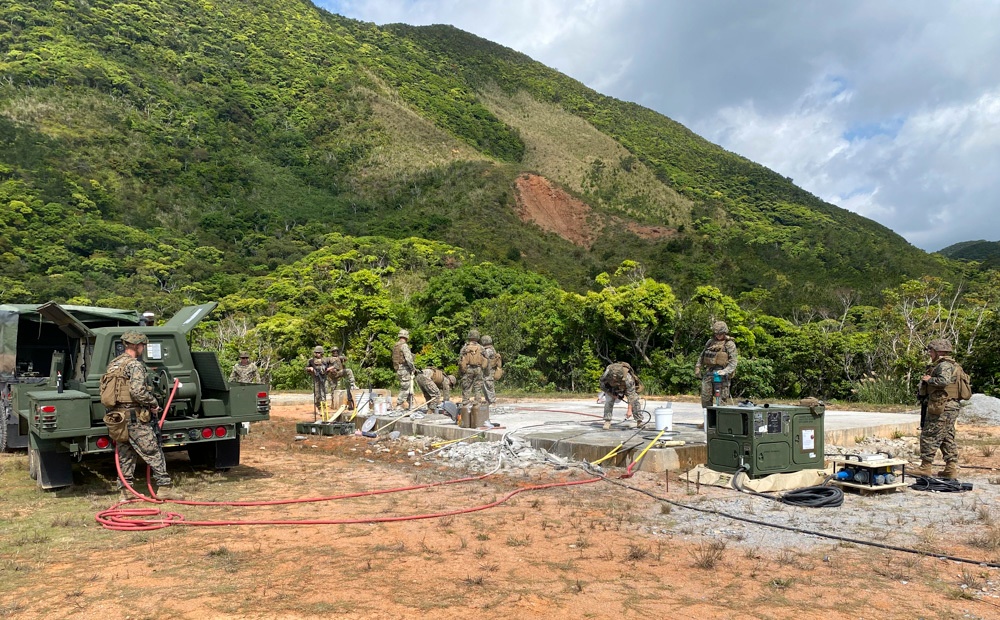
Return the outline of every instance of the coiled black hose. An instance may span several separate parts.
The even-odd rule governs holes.
[[[972,483],[965,483],[952,479],[946,479],[931,477],[917,477],[916,481],[909,487],[916,491],[955,492],[963,492],[972,490],[973,486]]]

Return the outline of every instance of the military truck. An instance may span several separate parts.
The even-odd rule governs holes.
[[[99,382],[109,362],[124,350],[120,337],[127,330],[139,330],[150,339],[142,358],[149,369],[151,388],[163,407],[177,378],[180,382],[161,431],[164,451],[186,450],[192,465],[224,470],[239,464],[241,439],[250,427],[247,423],[269,419],[270,401],[265,384],[229,384],[215,352],[191,351],[186,335],[218,305],[214,303],[183,308],[162,326],[143,326],[137,312],[107,308],[64,305],[51,302],[40,305],[0,305],[0,449],[27,448],[29,459],[29,475],[45,490],[72,485],[72,463],[86,458],[113,457],[113,444],[102,421],[107,409],[100,403]]]

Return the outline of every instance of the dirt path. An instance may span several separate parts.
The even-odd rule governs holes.
[[[441,518],[363,525],[176,527],[150,532],[109,532],[94,525],[93,514],[115,502],[103,489],[110,473],[106,468],[86,469],[74,491],[40,494],[26,481],[24,455],[0,454],[0,584],[0,617],[35,618],[435,618],[656,618],[1000,618],[997,570],[845,544],[798,546],[739,545],[727,536],[690,530],[686,525],[689,511],[604,482],[524,493],[491,510]],[[461,473],[422,457],[423,441],[377,442],[356,436],[295,439],[294,422],[308,418],[308,406],[276,406],[271,421],[256,425],[244,444],[243,465],[225,474],[192,471],[183,457],[171,456],[170,465],[189,500],[306,497],[413,485],[455,478]],[[583,471],[538,469],[517,478],[497,476],[481,481],[357,499],[264,508],[169,507],[187,519],[326,519],[416,515],[482,505],[527,485],[589,478]],[[642,472],[627,482],[679,502],[700,505],[727,490],[702,488],[698,493],[677,481]],[[944,533],[927,541],[937,552],[997,560],[1000,534],[993,548],[972,545]],[[980,446],[1000,438],[966,433],[970,454],[986,453]],[[999,531],[988,506],[976,528],[985,533]],[[976,458],[978,463],[1000,466],[993,454]],[[801,509],[805,525],[816,514],[808,509]],[[991,484],[984,473],[976,484]]]

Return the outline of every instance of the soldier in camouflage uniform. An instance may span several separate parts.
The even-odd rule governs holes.
[[[695,370],[696,377],[702,378],[701,397],[703,407],[708,408],[714,404],[714,397],[715,387],[718,383],[720,390],[720,404],[730,404],[730,385],[732,377],[737,365],[737,349],[734,341],[728,334],[728,325],[722,321],[717,321],[712,324],[713,336],[706,344],[704,350],[696,363]],[[714,381],[715,373],[722,379],[719,383]]]
[[[958,449],[955,439],[955,427],[960,408],[958,381],[959,373],[964,372],[958,364],[950,355],[953,347],[948,339],[937,339],[930,342],[927,349],[934,367],[929,372],[921,377],[921,389],[927,393],[927,415],[920,434],[920,450],[921,462],[920,467],[907,472],[917,476],[933,476],[931,469],[936,452],[940,449],[946,467],[938,473],[939,477],[952,479],[956,478],[958,465]]]
[[[480,332],[474,329],[469,332],[466,342],[460,350],[458,363],[462,386],[462,397],[463,403],[467,403],[472,397],[479,403],[479,396],[486,398],[484,386],[484,371],[489,364],[480,341]]]
[[[330,382],[330,407],[333,408],[333,394],[340,386],[340,379],[347,376],[347,390],[357,390],[358,386],[354,381],[354,371],[347,367],[347,357],[340,353],[340,347],[335,346],[330,351],[329,363],[326,368],[326,375]],[[353,399],[348,399],[348,404],[353,403]]]
[[[441,370],[434,368],[426,368],[421,372],[415,375],[415,379],[417,384],[423,393],[425,400],[427,411],[431,412],[443,402],[450,400],[450,393],[456,382],[454,375],[449,375],[445,376]]]
[[[306,372],[312,376],[313,383],[314,407],[314,416],[323,415],[326,399],[326,392],[327,370],[329,362],[328,358],[324,357],[324,348],[321,344],[314,347],[314,355],[306,364]]]
[[[229,383],[256,384],[261,384],[261,378],[260,373],[256,364],[249,361],[249,352],[240,352],[239,357],[239,361],[234,365],[229,378]]]
[[[615,362],[607,366],[600,379],[600,387],[604,394],[604,401],[603,430],[610,430],[614,404],[619,399],[627,399],[631,409],[632,415],[637,427],[644,423],[638,391],[640,384],[636,375],[630,365],[624,362]]]
[[[413,356],[408,345],[409,333],[407,329],[400,329],[398,339],[392,353],[392,363],[400,383],[400,390],[396,400],[396,410],[409,409],[412,401],[415,366]]]
[[[116,383],[116,404],[108,408],[109,412],[120,412],[127,421],[128,441],[116,445],[122,476],[129,486],[135,488],[133,478],[138,456],[151,468],[153,479],[158,486],[157,495],[164,499],[172,498],[170,492],[172,482],[166,470],[165,458],[153,425],[158,425],[159,404],[147,386],[147,369],[141,359],[148,341],[147,336],[136,331],[126,331],[121,338],[125,351],[110,362],[105,375],[113,377]]]
[[[495,386],[495,379],[494,374],[496,365],[499,361],[497,352],[493,346],[493,340],[491,336],[487,335],[483,335],[481,339],[481,344],[483,348],[484,354],[488,362],[483,374],[484,388],[484,392],[487,403],[492,405],[496,401]]]

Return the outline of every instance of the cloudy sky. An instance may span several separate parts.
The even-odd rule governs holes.
[[[319,6],[348,17],[377,23],[450,24],[524,53],[610,96],[639,103],[683,123],[708,139],[794,179],[795,183],[828,201],[880,222],[929,252],[966,239],[1000,240],[1000,34],[1000,1],[858,0],[682,0],[314,0]]]

